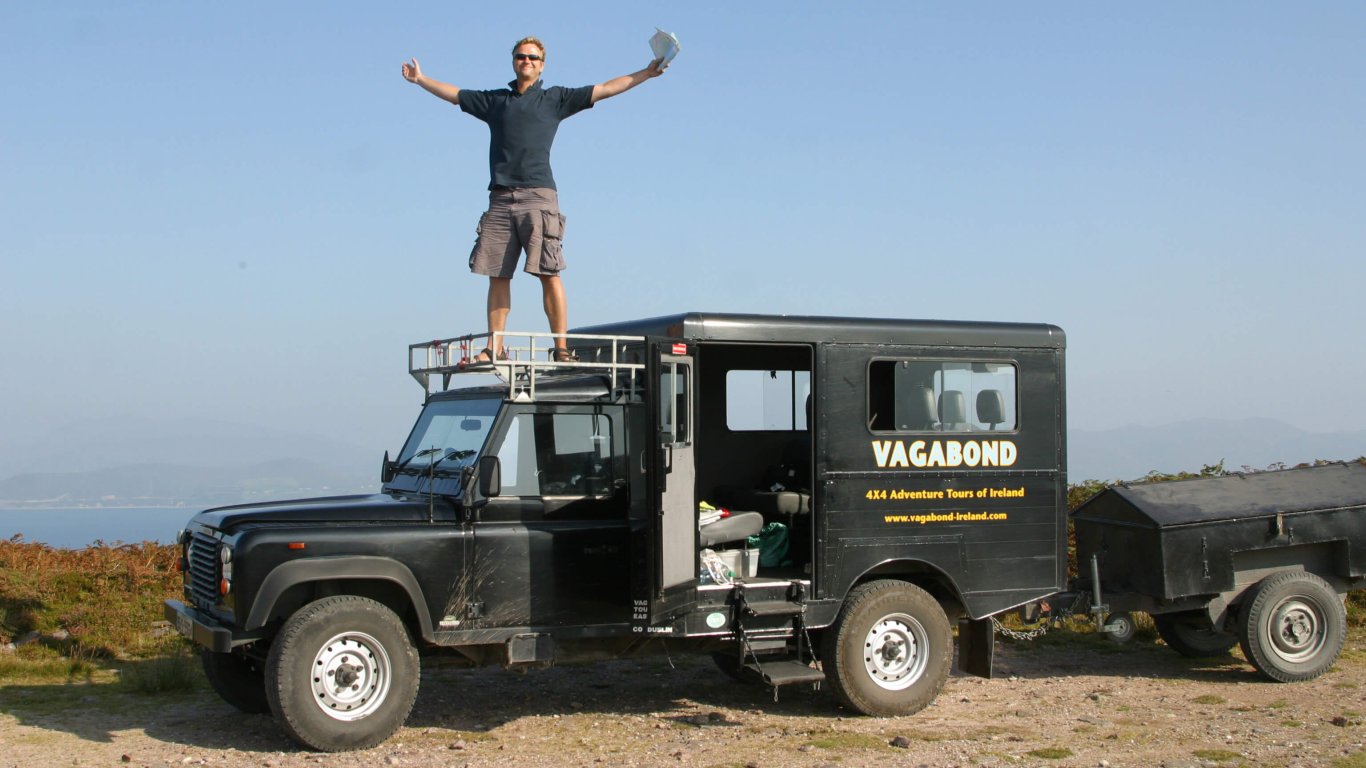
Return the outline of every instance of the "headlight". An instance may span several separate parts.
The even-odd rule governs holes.
[[[219,586],[220,594],[227,595],[231,589],[231,581],[233,576],[232,555],[231,549],[225,545],[219,549],[219,557],[221,565],[221,578]]]

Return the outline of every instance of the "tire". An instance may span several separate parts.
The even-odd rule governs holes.
[[[850,592],[833,626],[823,633],[822,666],[838,700],[847,707],[866,715],[881,716],[910,715],[930,705],[944,686],[951,664],[953,650],[951,630],[946,614],[936,600],[919,587],[901,581],[883,580],[867,583]]]
[[[1126,644],[1133,640],[1137,631],[1136,624],[1132,615],[1127,612],[1119,612],[1105,616],[1105,626],[1113,629],[1104,633],[1105,637],[1112,642],[1119,644]]]
[[[295,740],[312,749],[329,752],[371,748],[384,741],[401,727],[412,708],[418,690],[420,661],[406,627],[390,609],[375,601],[353,595],[327,597],[306,605],[288,619],[273,642],[266,665],[265,688],[270,707],[281,727]]]
[[[1327,583],[1313,574],[1297,571],[1283,571],[1268,576],[1251,589],[1241,606],[1239,641],[1245,656],[1261,674],[1277,682],[1299,682],[1319,677],[1332,666],[1342,649],[1346,632],[1346,614],[1342,599]]]
[[[1155,627],[1162,640],[1174,651],[1187,658],[1208,658],[1226,655],[1239,642],[1236,634],[1214,629],[1205,613],[1179,613],[1153,615]]]
[[[201,653],[201,662],[205,675],[214,691],[226,702],[242,712],[250,714],[260,714],[269,712],[270,708],[265,689],[264,665],[260,660],[232,653],[217,653],[204,649]]]

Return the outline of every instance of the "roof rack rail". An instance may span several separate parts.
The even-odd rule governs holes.
[[[635,396],[644,370],[644,336],[532,333],[502,331],[496,334],[489,332],[409,344],[408,371],[427,394],[432,394],[435,375],[440,377],[440,391],[448,390],[452,376],[462,374],[495,375],[508,386],[510,399],[535,400],[538,379],[548,376],[581,375],[604,375],[613,389],[624,387],[628,396]],[[500,337],[506,359],[475,362],[483,350],[496,348],[495,339]],[[574,361],[554,361],[554,349],[566,346],[575,353]],[[544,360],[536,360],[538,353],[545,356]]]

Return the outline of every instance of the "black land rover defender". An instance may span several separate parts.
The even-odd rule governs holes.
[[[378,745],[402,725],[415,699],[422,657],[439,654],[472,665],[526,667],[656,650],[710,652],[725,673],[778,685],[827,681],[841,704],[866,715],[907,715],[928,706],[943,686],[952,660],[952,621],[959,622],[960,668],[989,676],[992,650],[990,616],[1064,589],[1066,578],[1064,335],[1057,326],[692,313],[583,329],[567,337],[577,362],[538,362],[551,340],[532,334],[503,335],[513,359],[493,364],[468,362],[487,336],[469,336],[411,345],[409,371],[424,388],[425,404],[401,453],[385,463],[379,494],[217,508],[195,515],[182,534],[185,601],[167,601],[166,615],[202,648],[206,676],[225,700],[246,712],[272,712],[291,737],[316,750],[346,750]],[[483,375],[487,384],[450,389],[451,380],[464,373]]]

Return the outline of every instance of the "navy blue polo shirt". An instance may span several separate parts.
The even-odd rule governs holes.
[[[559,123],[578,112],[592,107],[592,86],[566,88],[558,86],[543,89],[539,80],[523,94],[517,93],[514,80],[504,89],[480,91],[461,89],[458,98],[459,107],[465,112],[487,123],[491,133],[489,156],[491,182],[488,189],[497,187],[518,188],[535,187],[556,188],[550,165],[550,151]]]

